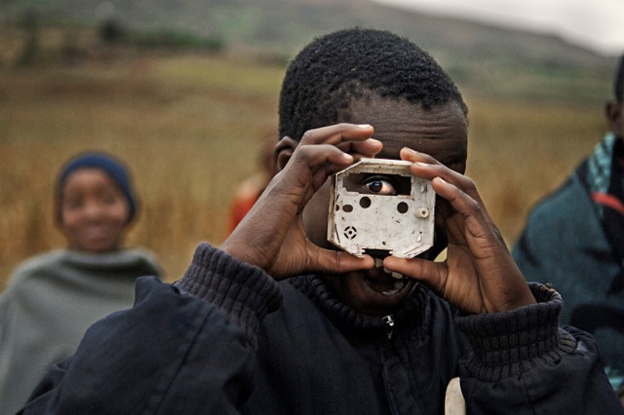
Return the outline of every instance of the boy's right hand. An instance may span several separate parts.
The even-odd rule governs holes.
[[[235,257],[265,270],[276,279],[281,279],[307,272],[319,272],[342,273],[360,269],[368,269],[374,267],[374,260],[369,256],[359,258],[345,252],[321,248],[310,241],[306,235],[301,216],[304,207],[311,197],[326,181],[330,175],[353,164],[357,157],[372,157],[382,149],[382,143],[372,138],[374,130],[371,125],[338,124],[307,131],[296,147],[285,167],[273,178],[260,198],[244,219],[222,245],[221,249]]]

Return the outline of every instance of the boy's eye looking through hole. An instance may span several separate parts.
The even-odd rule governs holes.
[[[343,183],[344,188],[350,192],[367,194],[366,193],[382,196],[411,195],[412,182],[411,177],[399,175],[384,175],[365,173],[355,173],[345,176]]]
[[[369,180],[369,181],[365,183],[366,188],[372,192],[384,195],[395,195],[395,191],[393,183],[387,180],[380,178],[374,178]]]

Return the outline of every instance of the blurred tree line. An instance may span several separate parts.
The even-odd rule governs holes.
[[[175,51],[180,50],[193,50],[203,53],[218,54],[227,49],[224,40],[219,37],[199,37],[193,34],[168,29],[144,31],[127,29],[118,19],[108,18],[96,24],[85,25],[58,21],[53,18],[44,17],[33,10],[27,10],[14,20],[0,19],[0,36],[3,40],[0,44],[0,67],[28,66],[52,63],[71,63],[90,58],[111,58],[124,53],[141,52],[147,50]]]

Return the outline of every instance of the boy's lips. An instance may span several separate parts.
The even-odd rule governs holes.
[[[408,278],[403,277],[399,279],[396,275],[394,276],[390,273],[387,272],[381,267],[366,271],[362,271],[362,278],[366,285],[376,292],[386,296],[391,296],[399,293],[407,286]]]
[[[87,239],[96,240],[105,238],[109,232],[107,226],[97,225],[93,225],[84,227],[83,234]]]

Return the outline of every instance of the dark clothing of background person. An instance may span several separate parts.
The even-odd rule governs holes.
[[[566,299],[561,322],[574,325],[596,336],[612,386],[618,390],[624,404],[624,142],[624,54],[620,59],[614,82],[614,100],[606,101],[605,112],[610,130],[596,146],[593,153],[581,163],[562,186],[535,206],[530,214],[525,228],[513,250],[514,258],[527,280],[551,284]]]

